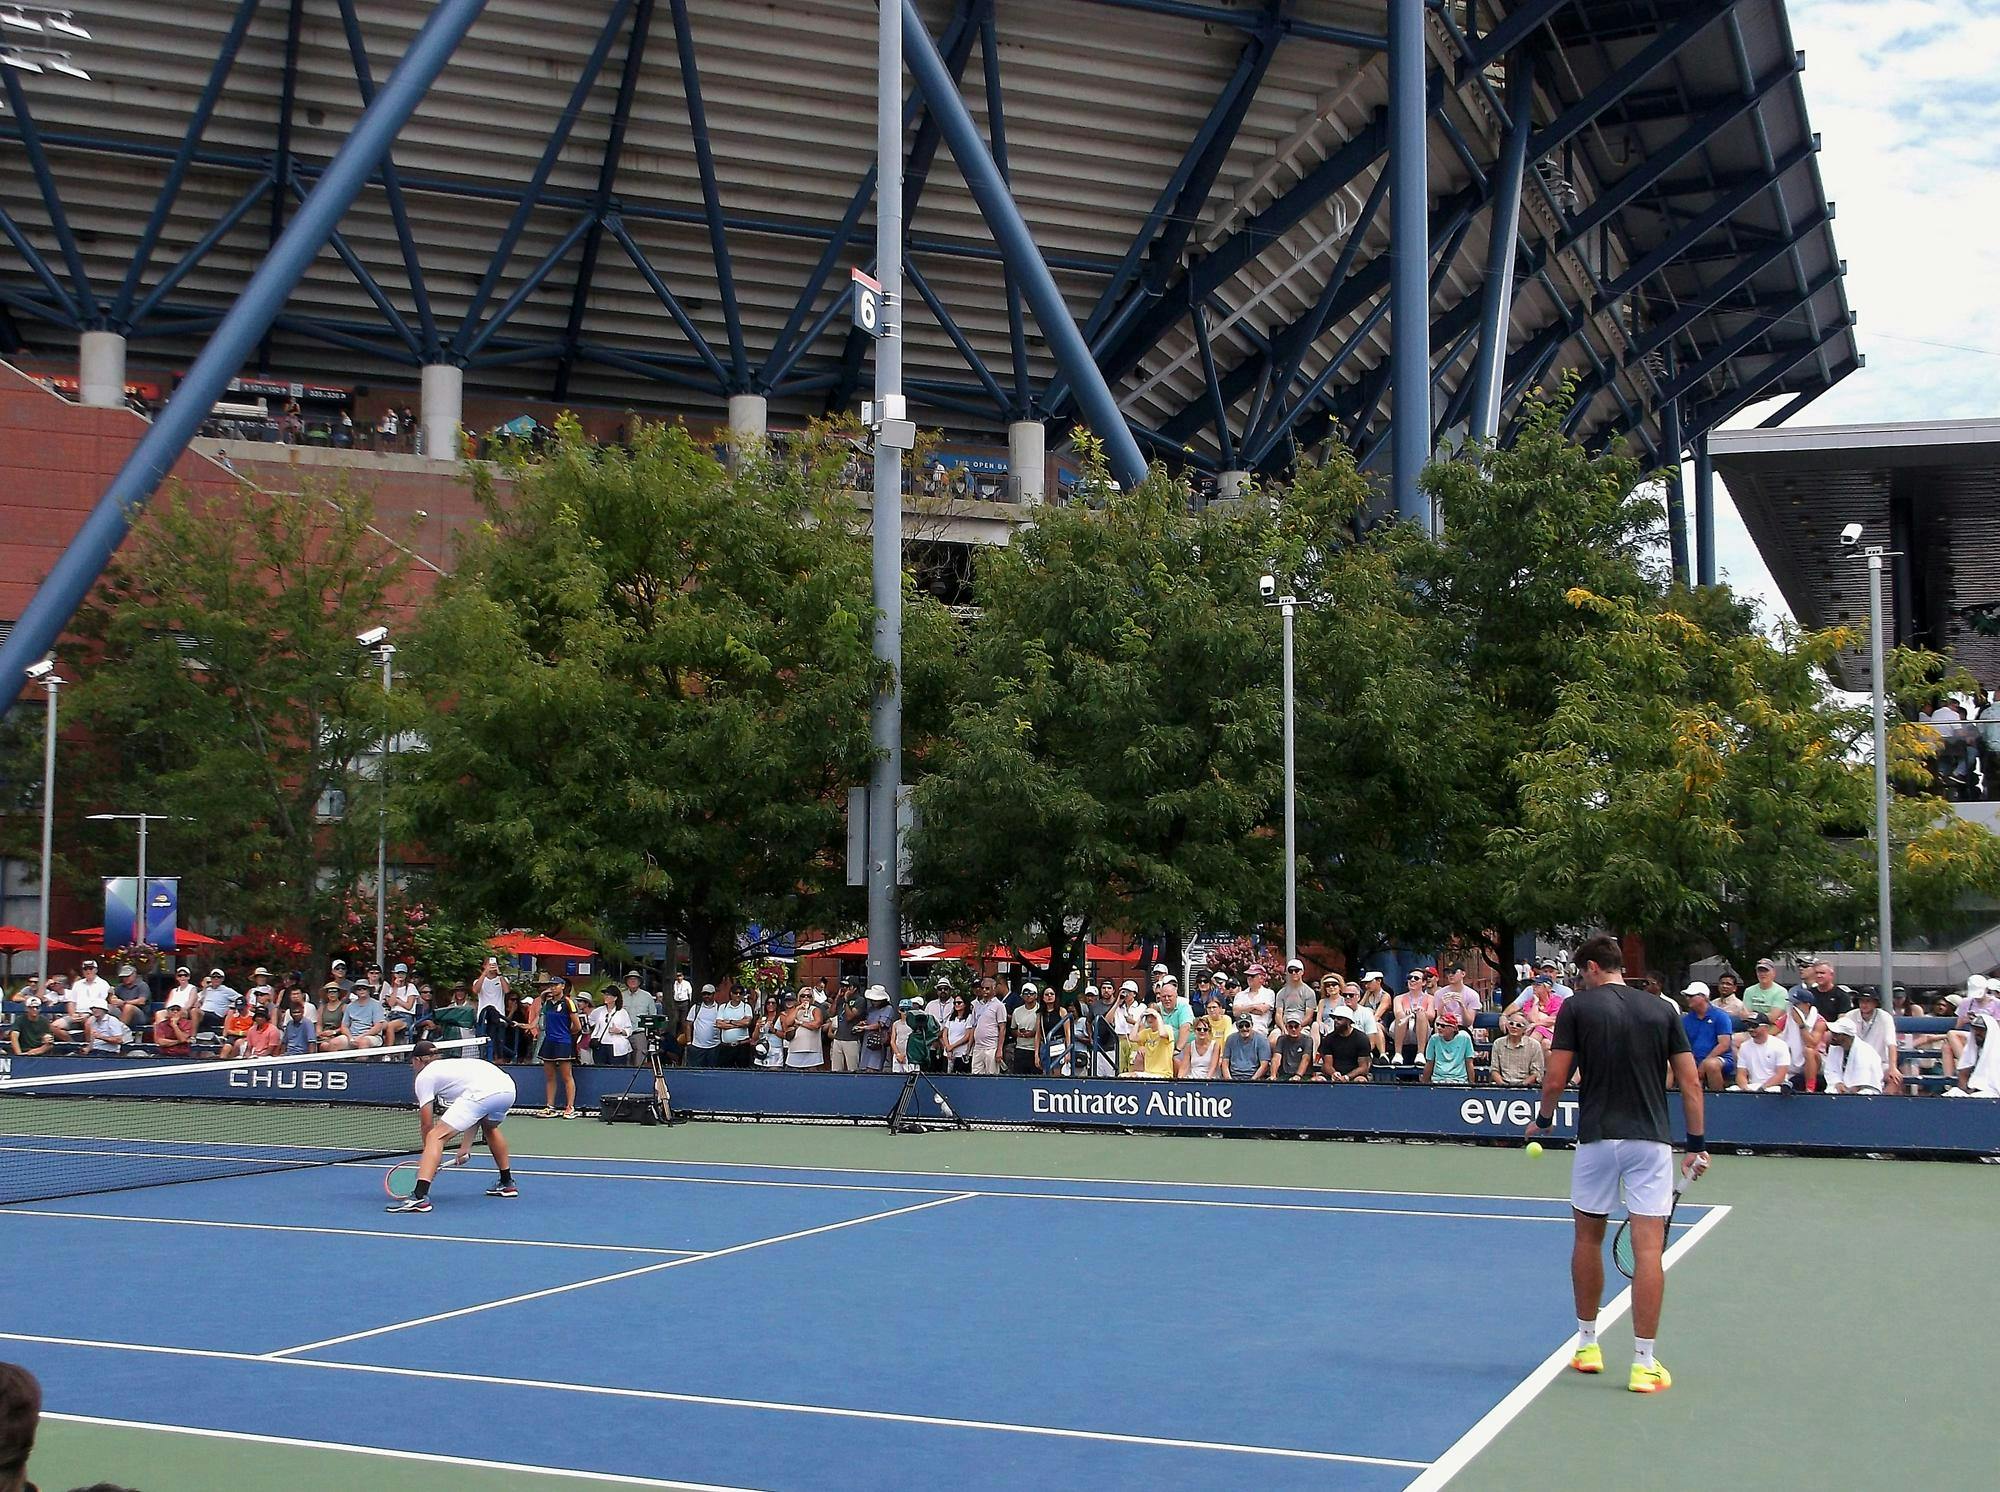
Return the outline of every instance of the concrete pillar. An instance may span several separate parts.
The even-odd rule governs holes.
[[[426,364],[422,369],[420,421],[424,454],[434,459],[456,462],[459,458],[463,409],[463,369],[454,364]]]
[[[766,396],[755,394],[733,394],[728,399],[729,445],[732,457],[738,448],[752,442],[762,442],[767,436],[768,402]]]
[[[88,407],[123,408],[125,403],[126,338],[121,334],[105,331],[84,331],[80,337],[79,360],[80,402]]]
[[[1246,470],[1232,469],[1218,473],[1216,481],[1217,500],[1236,500],[1244,497],[1253,480],[1252,473]]]
[[[1023,505],[1041,505],[1046,499],[1046,428],[1040,421],[1012,421],[1008,428],[1008,464],[1010,496]]]

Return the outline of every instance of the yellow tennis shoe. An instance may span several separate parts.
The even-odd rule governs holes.
[[[1656,1361],[1655,1365],[1649,1368],[1636,1363],[1632,1365],[1628,1385],[1629,1392],[1649,1394],[1665,1391],[1671,1387],[1672,1379],[1667,1370]]]
[[[1600,1345],[1595,1343],[1575,1349],[1570,1365],[1575,1372],[1590,1374],[1600,1374],[1603,1370],[1603,1359]]]

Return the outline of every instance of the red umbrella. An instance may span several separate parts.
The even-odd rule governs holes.
[[[32,950],[39,946],[41,940],[38,934],[10,925],[0,925],[0,953],[10,954]],[[51,951],[68,952],[82,952],[81,947],[53,937],[48,938],[47,946]]]
[[[513,932],[499,935],[489,940],[489,945],[508,953],[523,956],[558,958],[594,958],[594,950],[560,941],[543,935],[521,932]]]
[[[1086,943],[1085,957],[1087,962],[1135,963],[1141,960],[1141,954],[1136,951],[1118,951],[1093,943]],[[1013,950],[1010,956],[1019,960],[1036,963],[1046,963],[1051,959],[1052,949],[1046,946],[1039,949],[1025,951]]]
[[[221,940],[208,937],[190,929],[182,928],[176,932],[177,945],[184,947],[212,947],[221,946]],[[100,926],[72,930],[74,936],[92,940],[93,946],[104,947],[104,929]]]
[[[828,947],[802,951],[817,956],[838,958],[865,957],[868,951],[867,939],[863,937],[854,939]]]

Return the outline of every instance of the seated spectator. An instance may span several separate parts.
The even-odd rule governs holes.
[[[1760,1013],[1769,1016],[1775,1024],[1784,1011],[1788,991],[1776,978],[1777,966],[1771,958],[1761,958],[1756,962],[1755,973],[1756,982],[1743,992],[1743,1001],[1752,1016]]]
[[[85,1041],[87,1021],[96,1012],[108,1008],[110,986],[96,976],[95,961],[85,960],[81,975],[63,991],[68,1007],[58,1015],[53,1005],[49,1005],[50,1018],[60,1040]]]
[[[414,1031],[419,1018],[420,1000],[416,988],[408,979],[408,965],[397,962],[392,972],[388,988],[381,994],[385,1045],[402,1045],[414,1039]]]
[[[167,1003],[157,1012],[152,1023],[152,1043],[158,1055],[175,1058],[188,1058],[193,1055],[194,1015],[188,1007]]]
[[[1277,1080],[1292,1082],[1309,1081],[1314,1075],[1314,1043],[1305,1034],[1302,1014],[1295,1010],[1287,1010],[1282,1017],[1283,1029],[1273,1047],[1273,1058],[1270,1076]]]
[[[1234,1017],[1235,1031],[1225,1042],[1224,1061],[1230,1080],[1259,1080],[1266,1076],[1273,1058],[1269,1040],[1255,1029],[1254,1018],[1247,1010]]]
[[[1977,1018],[1983,1016],[2000,1017],[2000,989],[1984,975],[1974,974],[1967,978],[1963,995],[1953,1000],[1955,1025],[1953,1030],[1945,1034],[1943,1053],[1943,1070],[1947,1080],[1956,1077]]]
[[[132,1029],[144,1029],[152,999],[151,990],[141,979],[137,967],[130,963],[123,963],[117,969],[118,984],[111,989],[106,1001],[125,1024]]]
[[[1474,1080],[1473,1068],[1474,1044],[1461,1028],[1457,1009],[1453,1006],[1439,1010],[1437,1029],[1430,1038],[1422,1057],[1423,1080],[1429,1083],[1467,1084]]]
[[[1315,1022],[1317,1014],[1316,1002],[1311,988],[1304,980],[1304,962],[1296,957],[1287,961],[1285,982],[1273,993],[1274,1007],[1274,1027],[1281,1032],[1295,1015],[1302,1033]]]
[[[1743,1027],[1750,1012],[1742,997],[1740,979],[1732,972],[1725,971],[1717,977],[1713,1000],[1715,1005],[1731,1017],[1733,1024],[1739,1028]]]
[[[1884,1067],[1883,1092],[1900,1095],[1905,1087],[1898,1057],[1899,1037],[1894,1016],[1882,1008],[1878,991],[1871,986],[1857,991],[1857,1005],[1847,1018],[1852,1021],[1857,1038],[1872,1048]]]
[[[1530,1038],[1530,1019],[1517,1005],[1502,1017],[1502,1038],[1492,1044],[1490,1055],[1490,1081],[1502,1086],[1539,1087],[1544,1077],[1547,1048],[1541,1040]]]
[[[1790,992],[1790,999],[1782,1020],[1782,1034],[1789,1049],[1794,1086],[1805,1092],[1818,1091],[1821,1066],[1827,1043],[1827,1022],[1814,1003],[1814,988],[1802,983]]]
[[[1408,976],[1405,992],[1395,998],[1389,1041],[1390,1061],[1392,1065],[1402,1065],[1406,1048],[1415,1052],[1413,1060],[1420,1061],[1429,1041],[1435,1005],[1434,999],[1425,987],[1426,975],[1419,969]]]
[[[1174,1039],[1177,1052],[1186,1042],[1195,1017],[1189,1004],[1181,997],[1177,978],[1168,973],[1157,978],[1155,982],[1156,1001],[1162,1025]]]
[[[1327,1028],[1319,1039],[1317,1051],[1321,1076],[1324,1080],[1337,1083],[1368,1082],[1373,1053],[1369,1038],[1356,1028],[1356,1012],[1343,1003],[1333,1005],[1328,1013]]]
[[[1448,1009],[1457,1013],[1461,1030],[1470,1039],[1483,1005],[1479,991],[1466,983],[1463,964],[1451,963],[1445,970],[1446,984],[1437,991],[1434,1009],[1440,1015]]]
[[[346,994],[342,1005],[338,1030],[333,1035],[322,1038],[322,1051],[362,1050],[382,1047],[385,1043],[386,1010],[370,988],[364,986]]]
[[[1980,1013],[1967,1028],[1967,1040],[1962,1053],[1955,1084],[1946,1090],[1948,1095],[2000,1098],[2000,1018]]]
[[[1151,1078],[1169,1078],[1174,1076],[1175,1053],[1173,1036],[1163,1024],[1159,1012],[1147,1006],[1141,1013],[1139,1029],[1129,1038],[1128,1047],[1132,1055],[1132,1064],[1128,1076],[1143,1076]]]
[[[1246,984],[1235,991],[1232,1001],[1232,1013],[1236,1015],[1249,1014],[1258,1034],[1267,1035],[1271,1029],[1275,1001],[1274,993],[1266,985],[1266,972],[1261,964],[1251,964],[1246,972]]]
[[[245,1058],[272,1058],[283,1054],[284,1044],[282,1033],[272,1020],[272,1012],[268,1005],[258,1004],[251,1009],[251,1023],[238,1043],[238,1054]]]
[[[242,1056],[242,1039],[247,1035],[252,1021],[251,1006],[248,997],[239,995],[232,1001],[229,1013],[225,1016],[221,1032],[222,1041],[218,1053],[221,1058],[228,1059]]]
[[[1736,1086],[1739,1091],[1780,1092],[1785,1091],[1791,1070],[1791,1052],[1789,1046],[1774,1035],[1771,1018],[1760,1011],[1751,1016],[1750,1040],[1737,1049],[1738,1068]]]
[[[279,1014],[279,1026],[284,1045],[284,1054],[288,1056],[306,1055],[317,1049],[319,1012],[308,999],[303,989],[293,989],[286,996]]]
[[[1834,1094],[1855,1093],[1881,1094],[1885,1082],[1885,1068],[1880,1056],[1868,1042],[1859,1039],[1859,1029],[1853,1011],[1833,1022],[1829,1029],[1829,1045],[1826,1067],[1827,1091]]]
[[[1179,1055],[1177,1068],[1179,1077],[1202,1080],[1228,1077],[1223,1057],[1223,1043],[1216,1040],[1210,1023],[1205,1017],[1192,1023],[1190,1039]]]
[[[89,1055],[120,1056],[133,1031],[110,1006],[94,1009],[86,1019],[84,1029]]]
[[[37,995],[28,995],[22,1002],[22,1011],[15,1018],[9,1033],[9,1049],[14,1056],[46,1056],[53,1053],[56,1037],[55,1026],[43,1016],[42,1000]]]
[[[1544,972],[1536,974],[1513,1008],[1523,1016],[1534,1039],[1546,1049],[1552,1045],[1556,1016],[1565,998],[1557,991],[1553,974]]]
[[[1692,981],[1683,991],[1689,1005],[1681,1018],[1690,1049],[1705,1086],[1709,1091],[1720,1091],[1734,1080],[1736,1061],[1734,1054],[1734,1023],[1731,1017],[1716,1006],[1711,999],[1709,987],[1702,981]]]
[[[1378,1060],[1387,1060],[1387,1033],[1393,1019],[1394,1003],[1392,994],[1387,990],[1384,975],[1381,970],[1368,970],[1362,977],[1358,994],[1347,993],[1345,1001],[1355,1013],[1355,1028],[1369,1038],[1374,1057]]]
[[[323,985],[317,1013],[318,1029],[315,1042],[320,1050],[339,1050],[328,1043],[341,1034],[346,1003],[345,994],[353,989],[350,984],[345,991],[338,980],[329,980]]]

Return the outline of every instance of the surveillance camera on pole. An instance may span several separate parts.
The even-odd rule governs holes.
[[[375,648],[388,640],[389,632],[386,626],[376,626],[357,635],[355,640],[362,648]]]
[[[25,670],[26,677],[31,680],[40,680],[52,673],[56,666],[56,661],[52,656],[48,656],[35,663],[29,665]]]
[[[1274,576],[1268,573],[1261,576],[1258,582],[1260,597],[1268,601],[1276,596],[1276,582]]]
[[[1858,543],[1863,534],[1864,526],[1859,522],[1853,522],[1844,526],[1840,534],[1840,543],[1845,547],[1852,547]]]

